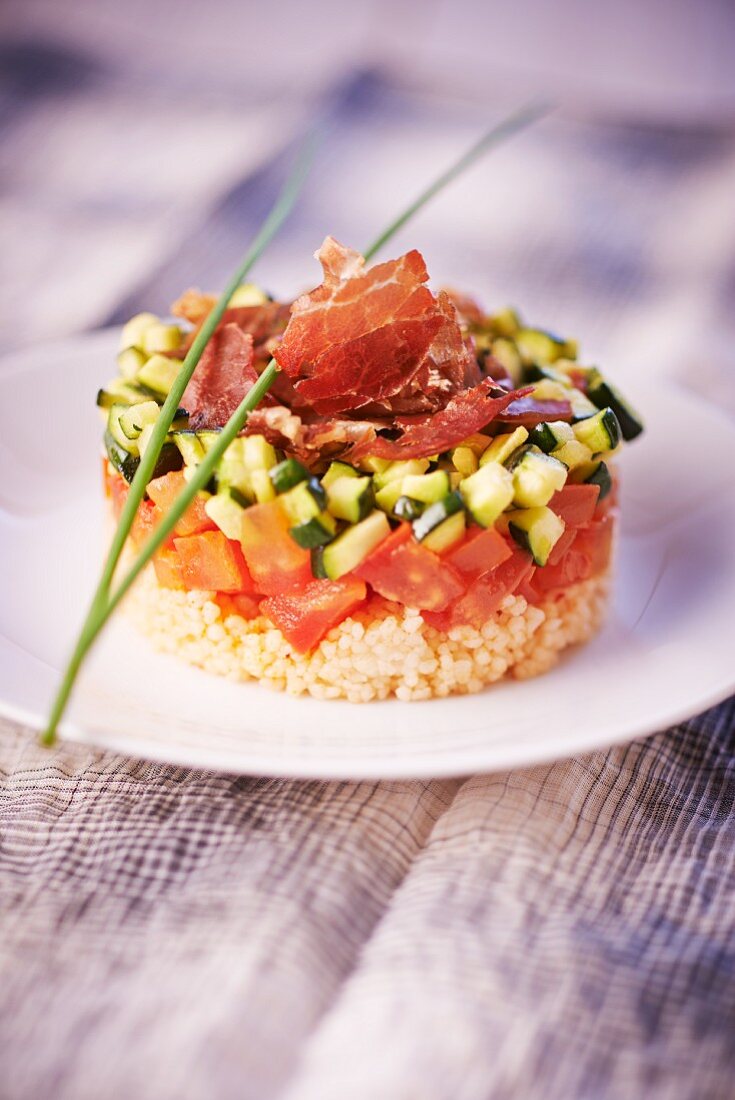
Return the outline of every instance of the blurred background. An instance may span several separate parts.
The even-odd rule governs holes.
[[[327,137],[298,212],[259,266],[257,278],[277,295],[288,296],[319,280],[312,254],[327,231],[357,247],[364,246],[418,189],[504,112],[537,95],[559,104],[553,115],[484,160],[405,229],[392,250],[420,246],[435,282],[472,288],[488,308],[518,302],[533,322],[577,334],[592,357],[686,373],[695,367],[704,385],[732,366],[735,230],[735,5],[729,0],[622,0],[615,3],[531,0],[389,0],[260,3],[240,0],[6,0],[0,7],[0,323],[5,350],[119,321],[141,307],[162,312],[184,287],[219,288],[241,254],[288,168],[295,144],[316,115],[327,120]]]

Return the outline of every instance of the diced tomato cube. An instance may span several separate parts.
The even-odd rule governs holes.
[[[592,484],[567,484],[562,489],[557,491],[549,502],[549,506],[565,523],[567,527],[578,527],[588,523],[592,520],[599,495],[599,486]]]
[[[180,558],[183,579],[186,588],[229,593],[245,592],[252,593],[254,589],[240,546],[227,538],[221,531],[216,530],[174,539],[174,544]]]
[[[488,572],[509,558],[513,551],[511,546],[494,527],[484,528],[471,528],[464,540],[459,546],[448,553],[444,559],[463,573],[470,574],[476,577]]]
[[[160,509],[150,501],[143,500],[139,506],[131,527],[130,537],[136,545],[141,545],[147,539],[162,516]],[[168,539],[169,545],[172,540]]]
[[[518,590],[520,586],[532,576],[534,567],[531,557],[523,550],[514,550],[510,557],[491,571],[474,580],[464,594],[454,601],[452,605],[438,615],[424,613],[423,618],[431,625],[445,632],[455,626],[470,625],[481,628],[499,608],[506,596]]]
[[[266,503],[252,505],[243,512],[241,544],[245,560],[257,590],[267,595],[276,595],[303,587],[314,579],[311,568],[310,554],[296,543],[289,533],[289,520],[277,500]]]
[[[547,563],[544,569],[559,563],[573,543],[577,533],[575,529],[571,527],[566,527],[550,552]]]
[[[609,514],[578,531],[572,549],[588,556],[590,564],[589,576],[594,576],[606,570],[609,565],[612,553],[613,538],[615,525],[615,518],[613,514]]]
[[[297,651],[306,653],[317,645],[332,627],[336,626],[351,614],[366,599],[367,589],[365,583],[354,576],[346,576],[335,581],[314,579],[300,591],[271,596],[262,601],[261,610],[281,632]]]
[[[162,587],[181,590],[186,588],[183,575],[181,560],[175,546],[162,546],[153,557],[153,564],[158,584]]]
[[[164,514],[169,510],[178,494],[186,487],[186,480],[182,470],[168,472],[147,485],[147,494]],[[216,530],[216,525],[205,511],[206,498],[198,493],[192,503],[174,527],[174,535],[184,537],[205,531]]]
[[[223,617],[236,614],[247,620],[252,620],[260,615],[259,599],[254,595],[244,593],[226,594],[219,593],[217,597],[217,602],[221,609]]]
[[[548,564],[542,568],[537,569],[533,579],[533,585],[540,595],[544,595],[556,589],[564,588],[570,585],[587,579],[590,575],[591,564],[588,556],[576,549],[575,543],[572,545],[556,564]]]
[[[411,607],[439,611],[465,590],[459,571],[415,540],[408,525],[403,525],[394,532],[358,565],[354,571],[356,575],[368,582],[379,595]]]

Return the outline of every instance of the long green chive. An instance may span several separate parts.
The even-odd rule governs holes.
[[[162,446],[188,382],[209,339],[224,313],[230,298],[290,211],[306,170],[303,164],[291,178],[252,246],[245,260],[201,328],[163,407],[150,441],[133,480],[92,605],[54,702],[42,740],[46,744],[53,744],[57,728],[83,660],[102,628],[136,579],[171,532],[198,492],[207,485],[226,449],[243,428],[249,414],[268,392],[278,372],[277,363],[273,358],[247,394],[168,511],[142,546],[133,564],[111,594],[108,587]],[[492,147],[528,126],[548,112],[547,105],[530,105],[512,114],[490,130],[415,199],[364,252],[365,260],[369,259],[432,198]]]
[[[81,665],[89,649],[121,596],[110,597],[110,585],[140,503],[143,499],[161,449],[190,379],[210,338],[221,319],[233,294],[246,277],[290,213],[303,184],[314,154],[314,138],[307,142],[281,192],[242,262],[198,332],[185,358],[163,406],[129,489],[92,601],[74,650],[53,703],[42,739],[43,744],[53,744],[56,731]],[[248,395],[246,401],[257,391],[257,395],[246,411],[254,407],[270,386],[274,373],[267,379],[264,374]],[[179,497],[172,510],[173,522],[165,528],[168,533],[193,497],[193,492],[184,504]],[[159,539],[136,571],[136,575],[161,543]],[[237,434],[237,429],[230,433],[230,438]]]

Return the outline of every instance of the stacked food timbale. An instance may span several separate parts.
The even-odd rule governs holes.
[[[290,693],[364,701],[396,696],[407,701],[477,691],[507,674],[523,678],[548,670],[566,647],[590,639],[604,616],[616,519],[615,453],[642,430],[639,418],[597,368],[579,365],[575,342],[526,325],[513,309],[487,315],[472,299],[452,291],[431,292],[420,252],[368,268],[359,254],[328,237],[317,254],[324,271],[322,284],[290,305],[273,301],[252,284],[239,288],[203,353],[160,455],[130,536],[137,546],[155,526],[272,356],[280,367],[274,385],[223,456],[206,491],[199,494],[128,599],[134,617],[157,646],[222,676],[256,680]],[[143,313],[124,326],[118,376],[97,397],[106,418],[104,471],[106,494],[117,515],[181,361],[216,298],[189,290],[174,305],[175,325]]]

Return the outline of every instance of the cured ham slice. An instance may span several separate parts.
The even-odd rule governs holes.
[[[328,237],[317,254],[325,276],[321,286],[295,300],[286,332],[274,354],[281,368],[290,376],[301,399],[323,415],[351,412],[411,412],[414,396],[416,412],[439,407],[458,390],[479,380],[479,368],[464,342],[454,306],[446,293],[435,297],[425,284],[429,277],[422,256],[414,250],[395,260],[366,269],[361,255]]]
[[[253,336],[244,332],[235,324],[230,322],[214,333],[204,351],[197,367],[185,390],[182,402],[190,417],[190,426],[195,430],[222,427],[237,408],[246,392],[259,377],[253,363]]]
[[[515,398],[504,411],[501,418],[503,422],[515,426],[533,427],[545,421],[570,421],[572,416],[572,409],[570,403],[564,400],[539,400],[530,395]]]
[[[518,395],[519,391],[506,392],[498,388],[493,380],[487,379],[474,387],[461,392],[450,399],[445,407],[432,415],[414,419],[398,418],[395,422],[402,432],[399,438],[394,440],[378,436],[372,441],[364,440],[354,446],[350,453],[350,459],[357,460],[368,455],[391,460],[425,457],[450,449],[497,418]]]

